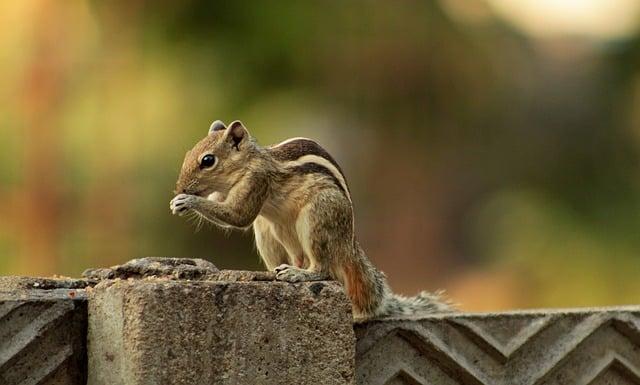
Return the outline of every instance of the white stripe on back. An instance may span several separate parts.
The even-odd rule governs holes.
[[[345,179],[342,173],[337,169],[335,165],[328,160],[320,156],[316,155],[304,155],[296,160],[287,162],[283,165],[290,167],[300,166],[306,163],[314,163],[319,165],[328,169],[339,182],[345,193],[349,201],[351,202],[350,193]]]
[[[317,144],[318,143],[313,140],[308,138],[302,137],[294,137],[296,138],[291,138],[287,139],[282,142],[275,145],[272,145],[271,148],[273,148],[281,146],[297,140],[306,140],[311,141]]]

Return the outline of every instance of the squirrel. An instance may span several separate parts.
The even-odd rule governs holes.
[[[451,303],[441,299],[440,293],[422,292],[413,298],[392,293],[383,273],[374,267],[355,238],[353,207],[349,188],[341,168],[331,155],[316,142],[306,138],[293,138],[268,147],[260,147],[242,122],[235,120],[228,127],[218,120],[211,124],[208,135],[187,152],[176,185],[175,197],[169,202],[173,214],[184,215],[190,211],[222,228],[254,229],[256,247],[267,269],[275,272],[277,280],[289,282],[315,281],[333,279],[341,283],[352,303],[353,315],[356,320],[389,317],[421,316],[433,313],[452,311]]]

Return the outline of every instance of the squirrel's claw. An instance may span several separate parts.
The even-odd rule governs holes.
[[[192,208],[193,196],[186,194],[179,194],[171,200],[170,205],[170,209],[174,215],[178,215],[183,216],[188,210]]]

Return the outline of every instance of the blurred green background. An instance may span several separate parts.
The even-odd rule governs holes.
[[[185,151],[206,134],[211,121],[241,119],[263,145],[296,135],[318,139],[340,161],[349,179],[356,208],[356,232],[372,260],[386,272],[394,289],[403,293],[442,288],[466,310],[493,310],[518,307],[610,305],[640,302],[640,31],[640,3],[635,0],[551,0],[313,1],[84,1],[23,0],[1,2],[0,8],[0,274],[80,274],[84,268],[116,264],[140,256],[206,257],[224,268],[261,269],[250,232],[225,234],[208,226],[195,233],[195,226],[169,213],[168,205]]]

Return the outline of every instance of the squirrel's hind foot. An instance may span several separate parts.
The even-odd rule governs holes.
[[[329,278],[328,274],[323,273],[304,269],[293,266],[291,265],[283,264],[275,268],[276,276],[277,280],[289,282],[293,283],[298,282],[327,280]]]

